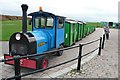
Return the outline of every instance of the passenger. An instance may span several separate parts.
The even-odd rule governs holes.
[[[104,25],[104,30],[106,37],[106,39],[109,39],[109,33],[110,33],[109,29],[109,25],[107,24]]]

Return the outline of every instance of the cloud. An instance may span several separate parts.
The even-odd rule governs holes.
[[[21,4],[28,4],[29,7],[28,12],[29,13],[33,12],[38,11],[40,5],[41,6],[43,7],[43,10],[54,13],[58,15],[60,15],[74,19],[76,19],[85,20],[85,19],[89,21],[96,21],[94,20],[99,21],[104,20],[113,21],[117,21],[118,19],[118,1],[120,0],[6,0],[8,1],[4,0],[1,0],[0,3],[1,3],[0,8],[0,9],[2,12],[2,14],[17,15],[21,15]]]

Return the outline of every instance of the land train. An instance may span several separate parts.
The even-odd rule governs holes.
[[[43,54],[43,52],[55,49],[59,49],[64,47],[71,46],[77,41],[78,41],[87,35],[91,33],[95,30],[95,27],[89,26],[87,26],[87,24],[83,22],[79,21],[70,20],[66,20],[66,17],[60,16],[47,12],[43,11],[41,7],[39,11],[28,14],[28,16],[32,16],[32,18],[29,22],[32,26],[32,31],[27,31],[27,11],[28,7],[27,4],[23,4],[21,5],[22,9],[22,14],[23,12],[22,21],[22,32],[16,32],[10,37],[9,42],[9,54],[4,54],[4,57],[5,59],[14,57],[15,56],[22,56],[36,54]],[[48,64],[48,55],[43,55],[39,56],[30,58],[25,58],[20,60],[20,66],[23,67],[34,69],[38,69],[42,68],[43,69],[47,68]],[[11,61],[6,61],[5,64],[14,65],[14,61],[13,60]],[[63,51],[59,51],[54,55],[61,56],[63,52]]]

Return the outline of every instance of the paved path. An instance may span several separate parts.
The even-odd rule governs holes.
[[[110,35],[110,39],[105,41],[105,47],[103,51],[102,49],[102,55],[100,56],[98,56],[87,63],[85,63],[82,67],[82,72],[80,73],[76,72],[76,70],[73,70],[69,72],[68,73],[58,77],[65,78],[118,78],[118,30],[112,29],[109,31],[111,32]]]
[[[43,72],[41,72],[27,76],[25,77],[28,78],[36,78],[47,77],[45,78],[49,77],[48,78],[52,77],[51,75],[56,73],[57,71],[59,75],[60,71],[65,72],[65,68],[67,72],[69,68],[69,67],[73,65],[74,63],[75,65],[77,61],[75,61],[70,63],[54,68],[55,69],[51,69]],[[66,61],[70,59],[74,58],[78,56],[78,48],[74,49],[68,51],[64,51],[64,54],[62,56],[58,57],[56,57],[50,56],[49,62],[49,66],[54,65],[60,63],[64,61]],[[0,71],[2,71],[2,77],[5,78],[9,77],[14,75],[14,67],[9,65],[7,65],[0,63],[1,66],[2,64],[2,68],[0,68]],[[102,37],[103,31],[102,29],[96,29],[96,31],[80,41],[75,44],[83,43],[93,40],[98,39],[101,35]],[[104,50],[108,50],[108,49],[106,49],[107,46],[109,48],[109,45],[107,44],[111,44],[111,48],[114,54],[115,49],[116,51],[118,47],[114,47],[113,49],[113,46],[112,41],[115,41],[114,45],[118,46],[117,45],[117,36],[113,36],[118,34],[117,33],[116,31],[118,30],[112,29],[111,32],[110,40],[108,41],[106,41],[106,46],[105,49],[101,52],[104,53]],[[92,49],[98,47],[98,43],[100,42],[96,42],[96,44],[89,45],[84,48],[83,49],[83,54],[85,54],[85,53],[90,51]],[[27,73],[28,72],[33,70],[21,68],[21,72],[23,73]],[[7,46],[2,48],[5,49],[1,52],[5,53],[9,51],[6,51],[8,50]],[[92,60],[90,64],[88,65],[88,64],[84,64],[89,67],[91,66],[88,66],[93,63],[92,62],[95,60]],[[103,54],[102,56],[96,58],[100,58],[100,60],[103,56],[106,60],[106,56],[105,58]],[[8,44],[8,42],[5,42],[3,46]],[[62,75],[62,77],[67,77],[67,73],[66,75]],[[85,70],[84,68],[86,67],[83,67],[83,70]],[[95,59],[96,63],[98,62]],[[118,67],[117,63],[116,66],[117,67]],[[85,73],[87,74],[87,70]],[[113,39],[111,38],[116,37]],[[118,53],[117,50],[116,53]],[[90,74],[89,71],[88,74]],[[114,61],[116,62],[115,59]],[[115,74],[117,74],[116,72]],[[82,75],[81,77],[83,77]],[[6,49],[7,47],[7,50]],[[107,51],[106,52],[107,54]],[[117,58],[116,59],[117,61]]]
[[[0,41],[0,56],[4,56],[2,55],[5,54],[9,52],[9,47],[8,49],[9,42],[7,41]]]

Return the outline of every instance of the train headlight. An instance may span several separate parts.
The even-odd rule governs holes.
[[[17,34],[16,34],[15,38],[16,36],[16,40],[20,40],[21,36],[19,33]]]

